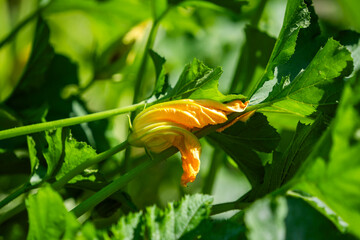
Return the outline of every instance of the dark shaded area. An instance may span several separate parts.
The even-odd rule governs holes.
[[[288,214],[285,220],[286,226],[286,240],[302,240],[306,239],[327,240],[353,240],[358,239],[350,234],[342,233],[336,228],[334,224],[308,204],[302,200],[297,198],[287,197],[288,209]]]

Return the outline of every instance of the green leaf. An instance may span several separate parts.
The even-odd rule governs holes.
[[[155,52],[156,51],[150,50],[149,53],[153,61],[155,68],[156,75],[156,79],[154,91],[153,90],[152,96],[155,96],[156,98],[160,98],[160,96],[165,94],[169,87],[168,76],[165,72],[164,63],[165,65],[166,60]]]
[[[315,121],[310,125],[304,125],[299,122],[297,126],[295,134],[289,146],[285,152],[282,157],[282,161],[284,164],[282,169],[281,184],[282,185],[289,181],[297,172],[303,163],[313,150],[315,145],[325,131],[327,127],[327,121],[325,117],[319,115]]]
[[[360,70],[360,33],[348,30],[347,31],[343,31],[339,32],[336,38],[336,39],[350,51],[354,62],[354,68],[353,73],[350,77],[352,76]]]
[[[61,128],[53,130],[38,133],[27,137],[28,142],[29,154],[31,169],[31,174],[32,176],[30,180],[31,186],[41,182],[44,178],[50,178],[55,172],[61,160],[62,154],[63,153],[62,130]]]
[[[73,239],[80,226],[76,219],[72,214],[67,211],[59,194],[53,190],[52,190],[50,186],[46,186],[38,190],[37,194],[30,196],[26,201],[26,206],[28,211],[29,219],[29,232],[27,238],[28,240],[35,239]]]
[[[268,96],[275,84],[279,81],[282,79],[275,80],[277,74],[275,73],[276,67],[287,62],[295,52],[296,42],[299,32],[301,29],[309,27],[310,23],[310,13],[307,7],[307,4],[302,0],[296,0],[292,1],[288,1],[282,28],[272,53],[265,73],[263,77],[258,84],[256,91],[256,99],[259,99],[260,102],[265,100]],[[271,84],[265,88],[264,84],[272,79]],[[258,90],[263,87],[262,91]]]
[[[264,111],[268,110],[272,111],[293,113],[302,116],[307,116],[314,112],[317,107],[321,104],[335,104],[337,99],[332,97],[335,95],[342,89],[343,82],[341,80],[342,76],[349,74],[349,68],[352,68],[352,59],[348,50],[333,39],[329,39],[327,43],[316,55],[307,68],[296,77],[291,83],[287,80],[281,80],[282,87],[272,91],[266,101],[272,102],[272,106],[268,108],[264,108]],[[259,103],[260,99],[256,99],[256,93],[252,99],[252,104]],[[276,80],[278,78],[275,77],[271,82]],[[274,75],[278,75],[276,71]]]
[[[272,126],[270,126],[265,116],[259,113],[257,113],[249,119],[246,123],[238,122],[221,133],[214,133],[209,136],[210,140],[222,148],[228,155],[232,157],[247,177],[253,186],[260,184],[263,180],[264,174],[264,170],[262,162],[256,151],[270,153],[275,150],[280,140],[280,136]]]
[[[317,209],[321,208],[325,211],[329,210],[323,203],[316,198],[314,199],[305,199],[294,197],[287,197],[288,213],[286,219],[286,239],[292,240],[299,239],[305,239],[328,240],[355,240],[356,238],[349,234],[345,234],[340,232],[332,222],[328,220],[325,216],[316,210],[312,207],[315,203]]]
[[[347,83],[334,120],[317,145],[315,149],[306,161],[306,164],[302,171],[301,180],[293,189],[303,191],[313,196],[318,198],[322,201],[349,225],[349,231],[360,238],[360,232],[358,225],[360,218],[360,191],[358,187],[360,184],[360,163],[359,159],[360,149],[360,139],[359,135],[360,123],[360,83],[359,79],[353,79]]]
[[[38,157],[37,156],[36,144],[34,140],[31,136],[27,136],[27,141],[29,153],[30,162],[31,170],[31,177],[29,181],[31,185],[35,185],[43,181],[43,177],[44,179],[46,175],[46,169],[41,164],[40,166],[40,161]]]
[[[142,220],[141,218],[143,213],[142,212],[138,212],[136,213],[131,213],[126,216],[122,217],[117,223],[110,228],[110,232],[112,233],[114,239],[132,240],[139,239],[143,239],[140,234],[144,232],[143,231],[141,224],[142,224]]]
[[[287,215],[288,210],[286,200],[284,197],[273,198],[268,197],[256,201],[246,210],[244,218],[247,229],[248,229],[247,234],[248,239],[252,240],[265,239],[271,239],[278,240],[285,239],[286,228],[285,225],[285,219]]]
[[[166,209],[162,210],[155,206],[148,207],[145,212],[133,213],[129,215],[122,217],[117,224],[112,226],[110,230],[113,235],[120,238],[124,236],[128,239],[141,239],[145,238],[150,239],[178,239],[197,228],[203,220],[208,218],[210,213],[210,205],[212,201],[212,197],[205,195],[196,194],[191,196],[187,196],[178,202],[170,203]]]
[[[265,72],[264,76],[259,83],[255,93],[251,99],[252,104],[256,104],[264,102],[270,102],[273,106],[263,109],[264,111],[292,113],[302,117],[310,115],[320,105],[337,103],[337,97],[341,91],[342,87],[342,82],[340,79],[350,72],[348,71],[352,66],[350,54],[337,42],[331,39],[325,44],[325,39],[322,35],[317,21],[317,17],[312,7],[310,2],[300,0],[298,1],[288,1],[285,17],[282,29]]]
[[[43,142],[42,147],[42,153],[47,163],[48,171],[47,169],[47,174],[50,176],[54,173],[63,153],[62,134],[62,130],[63,129],[59,128],[54,130],[45,131],[45,138],[46,142]]]
[[[72,135],[69,131],[65,138],[64,147],[64,158],[63,163],[61,167],[56,176],[57,181],[67,173],[73,169],[77,166],[91,158],[95,157],[97,155],[95,150],[90,146],[83,142],[78,142]],[[73,178],[69,183],[74,183],[80,180],[88,180],[93,181],[95,180],[95,176],[89,172],[91,174],[79,175]]]
[[[165,98],[176,99],[182,99],[186,98],[197,99],[210,99],[222,102],[237,99],[244,99],[245,97],[241,95],[230,95],[224,96],[218,89],[218,81],[222,73],[222,69],[220,67],[216,67],[215,69],[207,67],[206,65],[199,60],[195,59],[191,64],[186,65],[176,85],[168,94]]]
[[[264,168],[263,175],[259,184],[254,186],[247,194],[242,197],[243,202],[253,201],[266,195],[279,188],[293,178],[306,159],[314,148],[314,146],[317,142],[326,128],[326,124],[323,117],[321,115],[310,125],[304,125],[299,123],[293,139],[284,154],[274,151],[272,161],[267,163]]]
[[[335,104],[338,100],[338,96],[341,91],[343,83],[340,79],[349,73],[349,69],[352,68],[352,60],[350,54],[346,49],[333,39],[329,39],[323,48],[319,50],[320,46],[324,45],[324,38],[321,34],[317,21],[317,17],[310,3],[301,1],[289,1],[287,7],[283,27],[274,49],[265,73],[259,84],[255,93],[251,99],[251,104],[256,104],[264,102],[268,102],[272,106],[261,109],[263,111],[292,113],[301,117],[308,116],[312,113],[321,105]]]
[[[146,214],[145,218],[146,218],[147,225],[149,228],[149,238],[154,240],[156,236],[164,236],[165,239],[178,239],[185,234],[198,226],[202,220],[208,218],[210,213],[210,205],[212,201],[212,197],[209,196],[196,194],[192,196],[185,196],[180,202],[174,203],[170,203],[168,207],[164,211],[156,209],[156,207],[147,208]]]
[[[301,199],[306,202],[315,209],[325,216],[343,233],[345,232],[348,227],[348,224],[341,219],[333,210],[317,197],[307,195],[301,192],[295,192],[289,191],[288,194],[289,195],[293,197]]]

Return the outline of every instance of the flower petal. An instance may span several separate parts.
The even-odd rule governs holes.
[[[183,173],[181,177],[181,185],[186,186],[187,186],[187,183],[192,182],[195,180],[198,173],[200,169],[200,159],[201,147],[200,143],[196,137],[196,136],[190,133],[176,139],[173,143],[176,148],[178,148],[181,154],[182,158],[182,167],[184,172]]]
[[[239,99],[226,104],[224,104],[211,100],[200,100],[182,99],[184,100],[179,100],[162,103],[154,105],[146,109],[136,117],[133,123],[134,127],[141,128],[152,122],[167,121],[175,122],[182,125],[187,128],[202,128],[208,125],[213,125],[223,123],[227,121],[227,114],[231,112],[241,112],[245,110],[248,102],[242,103]]]
[[[178,148],[181,153],[182,159],[182,165],[184,172],[181,178],[181,184],[186,186],[186,184],[195,180],[200,168],[200,157],[201,147],[198,139],[191,131],[202,128],[208,125],[212,125],[224,123],[228,120],[227,115],[233,112],[242,112],[246,109],[248,102],[243,103],[242,101],[236,100],[225,104],[211,100],[198,100],[184,99],[156,104],[144,110],[134,119],[133,126],[133,131],[127,139],[131,145],[148,148],[152,152],[158,153],[172,146]],[[240,119],[244,121],[253,114],[251,112],[242,115],[234,120],[229,124],[218,130],[221,131],[230,126]]]
[[[145,132],[134,132],[129,136],[129,140],[130,144],[137,146],[144,146],[148,148],[152,152],[158,153],[172,146],[176,147],[180,151],[182,158],[182,165],[184,173],[181,178],[181,183],[184,187],[188,182],[192,182],[195,180],[196,176],[200,169],[200,158],[201,146],[199,141],[196,136],[189,131],[181,127],[174,123],[168,122],[162,122],[160,123],[152,124],[146,127]]]

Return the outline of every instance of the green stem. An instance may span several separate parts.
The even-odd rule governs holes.
[[[19,196],[23,193],[28,190],[28,186],[29,185],[25,184],[23,186],[11,194],[9,195],[4,199],[0,202],[0,209]]]
[[[244,209],[250,205],[250,203],[245,203],[234,201],[235,202],[230,202],[226,203],[216,204],[212,206],[210,215],[214,215],[218,214],[232,210],[240,210]]]
[[[119,152],[126,148],[129,142],[125,141],[120,144],[100,154],[95,157],[84,162],[76,167],[66,174],[60,179],[51,185],[55,190],[59,190],[69,181],[74,177],[79,174],[87,168],[102,161]],[[15,208],[6,213],[0,217],[0,224],[4,222],[8,219],[26,209],[24,203],[22,203]],[[3,200],[0,204],[6,205],[7,203],[23,193],[29,189],[25,186],[12,194],[7,198]]]
[[[144,76],[148,59],[148,53],[150,49],[153,45],[154,41],[161,18],[165,15],[166,11],[165,12],[165,13],[160,16],[159,19],[155,19],[151,27],[149,35],[143,52],[141,61],[139,69],[136,76],[134,88],[133,103],[140,101],[142,92],[141,90],[142,80]],[[131,153],[131,148],[127,148],[125,152],[124,161],[124,169],[126,170],[130,168],[130,164],[129,160]],[[131,113],[130,118],[131,122],[133,121],[136,115],[135,111]]]
[[[129,182],[140,175],[145,173],[151,167],[157,164],[164,159],[169,157],[177,152],[176,148],[172,147],[159,154],[155,159],[151,159],[145,162],[133,169],[128,172],[114,181],[92,196],[84,201],[72,210],[76,217],[79,217],[92,208],[113,194],[121,189]]]
[[[157,30],[159,25],[160,19],[154,21],[151,27],[149,35],[143,52],[141,61],[135,81],[134,90],[133,103],[139,102],[142,96],[141,95],[141,85],[146,69],[148,58],[148,53],[151,48],[152,48]],[[135,116],[135,112],[131,114],[131,120],[133,120]]]
[[[41,6],[36,10],[32,13],[30,14],[16,25],[12,30],[4,39],[0,41],[0,48],[1,48],[15,37],[18,32],[25,26],[37,17],[45,8],[49,6],[52,1],[49,1],[49,2],[42,6]]]
[[[125,141],[120,144],[108,150],[97,155],[97,156],[86,161],[74,168],[60,179],[52,184],[52,186],[55,190],[59,190],[60,189],[68,182],[74,177],[81,173],[82,172],[87,168],[100,162],[125,149],[128,145],[128,141]]]
[[[133,105],[121,108],[104,111],[83,116],[76,117],[58,120],[47,122],[34,124],[0,131],[0,140],[6,139],[18,136],[30,134],[47,130],[79,124],[98,120],[129,112],[134,111],[139,108],[144,106],[144,102],[133,104]]]

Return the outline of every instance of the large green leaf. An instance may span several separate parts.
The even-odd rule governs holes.
[[[349,230],[359,237],[360,233],[358,226],[360,219],[360,191],[359,187],[360,181],[360,163],[359,159],[360,149],[360,139],[359,135],[360,123],[360,82],[359,78],[353,78],[346,86],[337,112],[336,117],[330,127],[321,139],[316,148],[308,158],[299,183],[293,188],[306,192],[322,201],[345,221],[349,224]]]
[[[268,194],[277,189],[292,179],[311,152],[318,140],[326,129],[326,125],[322,116],[319,116],[312,125],[304,125],[299,123],[294,136],[288,147],[284,153],[274,152],[272,157],[272,161],[267,162],[263,171],[263,176],[261,179],[260,184],[256,185],[245,195],[241,199],[245,202],[251,202]]]
[[[164,211],[160,210],[155,207],[151,207],[147,209],[145,217],[149,232],[149,239],[159,239],[160,235],[166,239],[178,239],[185,234],[198,226],[202,220],[208,218],[210,211],[210,205],[212,201],[212,197],[203,195],[194,195],[192,196],[186,196],[181,202],[175,203],[171,203]]]
[[[326,120],[324,116],[319,116],[312,124],[306,125],[299,122],[297,126],[295,134],[292,140],[287,149],[282,156],[282,160],[283,164],[280,185],[284,184],[290,180],[296,173],[306,159],[312,151],[315,145],[325,131],[327,126]]]
[[[337,100],[331,97],[337,94],[342,87],[343,83],[339,78],[350,73],[349,68],[352,67],[352,59],[348,50],[344,47],[340,45],[337,41],[330,39],[327,43],[316,55],[308,67],[295,78],[291,83],[285,80],[281,80],[282,88],[275,88],[270,94],[266,101],[272,102],[272,106],[263,111],[267,110],[281,112],[287,112],[302,116],[307,116],[314,112],[317,107],[321,104],[335,104]],[[258,94],[255,94],[252,103],[255,104],[261,102],[256,98]],[[276,77],[272,81],[276,81]]]
[[[29,197],[26,202],[26,206],[28,211],[29,219],[29,231],[27,239],[73,239],[80,226],[75,217],[75,216],[68,212],[65,207],[62,200],[60,195],[53,190],[49,186],[45,186],[38,191],[38,193]]]
[[[330,221],[341,231],[338,231],[343,233],[347,230],[348,226],[349,225],[345,222],[344,222],[342,218],[337,215],[333,210],[317,197],[306,194],[299,192],[289,191],[287,194],[295,198],[301,199],[308,204],[313,208],[313,211],[317,211],[323,215],[323,217],[327,217],[328,221]]]
[[[288,213],[285,220],[286,226],[286,239],[290,240],[305,239],[328,240],[353,240],[358,239],[349,234],[345,234],[339,231],[333,223],[326,218],[326,214],[331,214],[331,212],[322,202],[315,198],[307,198],[305,201],[303,198],[287,197]],[[317,205],[316,209],[323,208],[321,209],[325,212],[325,216],[313,208],[314,204]]]
[[[246,123],[240,122],[237,123],[220,133],[213,133],[208,138],[222,148],[228,155],[232,157],[247,177],[253,186],[260,184],[263,180],[264,174],[264,170],[262,162],[256,151],[270,153],[275,150],[281,138],[274,128],[269,125],[265,116],[261,114],[257,113],[249,119]]]
[[[255,93],[251,98],[251,104],[256,104],[266,102],[272,103],[270,107],[261,110],[266,111],[291,113],[300,116],[309,116],[320,105],[336,104],[338,96],[342,88],[342,83],[341,78],[349,74],[352,67],[352,60],[350,54],[346,49],[333,39],[329,39],[325,45],[325,39],[321,34],[320,29],[317,22],[317,18],[310,3],[302,1],[288,1],[287,9],[282,30],[274,49],[264,76],[259,83]]]
[[[256,98],[262,101],[266,99],[274,86],[278,82],[282,79],[275,79],[276,75],[275,71],[278,66],[287,62],[295,52],[296,42],[299,32],[301,29],[309,27],[310,23],[310,13],[307,7],[307,4],[302,0],[296,0],[292,1],[288,1],[282,28],[279,36],[277,40],[266,69],[266,71],[263,77],[258,84],[257,89],[256,87],[257,93]],[[260,88],[264,88],[260,94],[259,90]],[[265,84],[266,82],[272,80],[270,83]]]
[[[151,239],[178,239],[197,228],[201,222],[209,217],[210,211],[210,205],[212,201],[212,197],[204,195],[197,194],[192,196],[187,196],[178,202],[170,203],[166,209],[162,210],[155,206],[147,208],[145,212],[141,212],[137,214],[132,214],[122,217],[117,224],[110,229],[115,238],[120,237],[130,237],[127,239],[138,239],[139,237]]]

